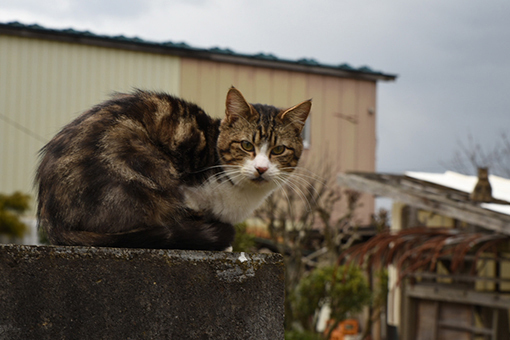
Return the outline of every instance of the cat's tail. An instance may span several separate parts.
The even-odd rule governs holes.
[[[103,233],[84,231],[77,231],[61,230],[58,232],[48,232],[48,236],[52,244],[58,245],[81,246],[133,248],[168,249],[209,250],[215,250],[220,251],[229,249],[234,239],[235,233],[235,228],[230,224],[218,222],[188,221],[183,225],[168,227],[164,226],[148,227],[141,228],[119,233]]]

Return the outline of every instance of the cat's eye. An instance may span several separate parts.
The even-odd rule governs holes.
[[[285,146],[281,145],[279,146],[277,146],[272,149],[271,152],[274,155],[278,155],[282,154],[285,150]]]
[[[252,152],[254,151],[254,146],[251,142],[247,141],[242,141],[241,144],[242,147],[245,151]]]

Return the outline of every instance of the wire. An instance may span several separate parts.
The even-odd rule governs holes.
[[[10,119],[4,115],[0,113],[0,118],[8,124],[20,131],[33,138],[41,142],[46,143],[47,143],[48,140],[40,135],[34,132],[20,124]]]

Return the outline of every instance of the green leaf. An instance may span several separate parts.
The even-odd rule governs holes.
[[[28,227],[20,220],[20,215],[28,209],[29,207],[30,196],[18,192],[16,192],[11,195],[0,194],[0,234],[9,235],[7,236],[21,238],[28,231]]]

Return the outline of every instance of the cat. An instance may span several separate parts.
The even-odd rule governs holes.
[[[478,180],[473,190],[470,195],[470,199],[475,202],[490,202],[493,200],[492,193],[492,189],[491,185],[489,181],[488,168],[478,168]]]
[[[235,236],[234,224],[244,220],[277,188],[281,187],[289,178],[298,164],[303,148],[301,133],[311,109],[311,99],[287,109],[279,109],[274,106],[248,103],[239,90],[233,87],[227,92],[225,116],[221,119],[212,118],[196,105],[165,93],[137,90],[127,94],[121,93],[83,113],[61,130],[40,152],[40,161],[35,178],[38,200],[37,214],[40,228],[44,230],[53,245],[66,245],[203,250],[226,250],[230,248]]]

